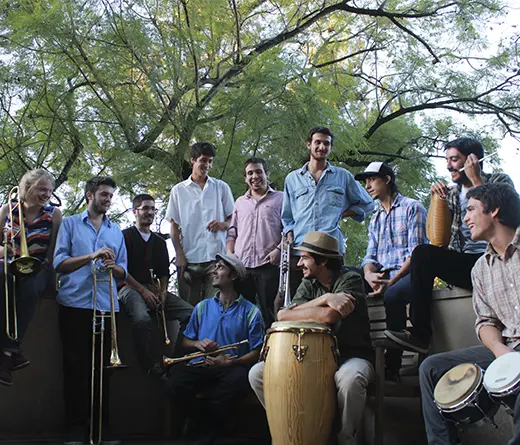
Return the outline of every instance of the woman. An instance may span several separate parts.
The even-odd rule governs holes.
[[[5,287],[4,264],[0,269],[2,280],[0,284],[3,299],[0,305],[1,316],[0,323],[0,383],[8,386],[12,385],[12,372],[30,364],[29,360],[22,355],[20,345],[35,311],[39,300],[54,279],[54,273],[52,269],[52,260],[57,233],[62,219],[61,211],[48,203],[54,188],[54,178],[46,171],[42,169],[27,171],[20,180],[19,189],[19,199],[22,205],[29,255],[38,259],[42,264],[41,271],[31,276],[16,277],[16,286],[17,338],[13,339],[14,325],[12,317],[8,336],[6,324],[5,303]],[[0,208],[0,221],[5,222],[8,256],[20,256],[19,209],[17,204],[13,211],[13,222],[10,218],[8,203]],[[14,227],[15,236],[15,251],[13,252],[11,241],[11,231]],[[0,260],[3,264],[4,249],[3,244],[0,248]],[[13,276],[9,272],[7,279],[11,290]]]

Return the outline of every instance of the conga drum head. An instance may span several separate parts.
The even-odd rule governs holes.
[[[482,382],[482,372],[481,368],[474,364],[468,363],[464,363],[454,367],[443,375],[437,384],[434,391],[434,398],[437,405],[441,410],[454,411],[461,408],[471,401],[472,397]]]
[[[296,332],[301,329],[307,332],[314,332],[328,334],[332,333],[332,331],[328,325],[324,323],[313,322],[297,321],[279,321],[273,323],[266,333],[279,332]]]
[[[483,383],[487,391],[494,396],[505,396],[518,389],[520,385],[520,352],[512,352],[503,355],[494,360],[490,365],[485,372]]]

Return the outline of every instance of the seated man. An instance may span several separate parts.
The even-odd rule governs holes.
[[[147,194],[139,194],[133,200],[133,210],[136,220],[135,225],[123,231],[128,257],[128,271],[123,288],[119,292],[119,299],[131,319],[133,333],[137,356],[141,366],[148,374],[160,377],[164,375],[164,370],[158,357],[154,359],[152,351],[151,321],[150,310],[153,314],[162,309],[167,320],[178,320],[183,329],[188,322],[193,310],[193,306],[174,294],[168,292],[169,270],[169,257],[166,243],[163,238],[152,232],[150,228],[153,222],[156,210],[154,198]],[[160,289],[154,289],[153,277],[158,279],[160,283]]]
[[[427,358],[420,367],[420,381],[422,396],[423,412],[429,445],[446,445],[457,444],[456,430],[453,423],[446,421],[435,405],[433,395],[435,386],[444,373],[460,363],[474,363],[485,369],[489,366],[494,359],[513,351],[520,351],[520,322],[519,315],[520,296],[518,282],[520,274],[520,200],[514,189],[507,184],[489,183],[467,191],[468,202],[466,215],[464,220],[470,227],[472,240],[484,240],[489,242],[486,252],[476,263],[472,271],[473,293],[473,304],[477,316],[476,332],[483,345],[434,355]],[[520,445],[520,395],[517,394],[514,409],[515,433],[508,445]]]
[[[197,304],[184,333],[183,346],[187,349],[206,353],[247,339],[250,343],[216,356],[207,356],[203,359],[194,359],[187,364],[176,364],[170,369],[167,387],[170,396],[178,407],[182,407],[188,415],[193,412],[193,404],[196,394],[204,389],[211,388],[209,407],[211,411],[210,435],[204,443],[212,443],[222,431],[234,403],[246,394],[248,389],[247,375],[250,367],[257,361],[264,334],[263,323],[260,310],[237,292],[239,281],[245,277],[246,271],[241,261],[236,256],[217,255],[217,261],[213,274],[212,285],[219,289],[214,297],[202,301]],[[227,354],[235,354],[237,358],[232,358]]]
[[[313,321],[333,325],[337,337],[341,360],[341,365],[335,375],[335,382],[338,393],[337,398],[340,413],[341,429],[338,435],[338,445],[354,444],[361,419],[366,397],[366,388],[374,376],[373,359],[368,312],[362,278],[357,272],[349,271],[343,268],[337,239],[323,232],[308,232],[298,248],[300,252],[299,266],[303,269],[304,278],[298,289],[291,305],[278,312],[278,321]],[[250,384],[264,407],[263,382],[264,363],[260,362],[251,369],[249,375]]]

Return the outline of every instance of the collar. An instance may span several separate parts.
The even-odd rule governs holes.
[[[88,213],[88,209],[87,207],[80,215],[81,219],[84,221],[85,221],[89,219]],[[103,220],[102,225],[106,224],[109,228],[110,228],[112,224],[108,217],[107,218],[106,213],[103,217]]]
[[[507,247],[505,253],[505,259],[510,258],[516,250],[520,250],[520,225],[516,230],[515,234],[512,241]],[[488,265],[492,265],[495,259],[500,257],[494,248],[491,243],[488,243],[484,256]]]
[[[391,204],[390,210],[392,210],[392,209],[400,206],[402,201],[404,197],[398,192],[395,197]],[[378,201],[378,208],[377,213],[379,214],[382,212],[384,212],[384,209],[380,201]]]
[[[307,161],[298,172],[302,175],[304,175],[308,170],[309,161]],[[332,166],[327,160],[326,163],[326,167],[325,171],[330,172],[332,173],[334,170],[334,166]]]
[[[220,290],[217,290],[213,298],[215,300],[221,305],[223,305],[222,304],[219,297],[220,297]],[[233,306],[234,304],[238,304],[242,302],[244,299],[242,295],[240,294],[239,296],[229,307]]]
[[[274,192],[274,189],[270,188],[272,187],[270,186],[269,185],[266,194],[260,199],[263,199],[268,195],[273,192]],[[251,199],[252,199],[252,196],[251,191],[249,188],[244,195],[246,198]]]
[[[185,184],[188,186],[190,186],[193,184],[197,185],[199,188],[200,186],[194,182],[191,178],[192,175],[190,174],[188,178],[185,180]],[[215,182],[215,178],[209,176],[208,175],[206,184]]]

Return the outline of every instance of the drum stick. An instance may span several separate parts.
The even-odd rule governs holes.
[[[479,159],[479,163],[483,161],[492,157],[493,157],[498,154],[498,151],[496,151]],[[457,171],[462,172],[465,170],[465,167],[464,167]]]

